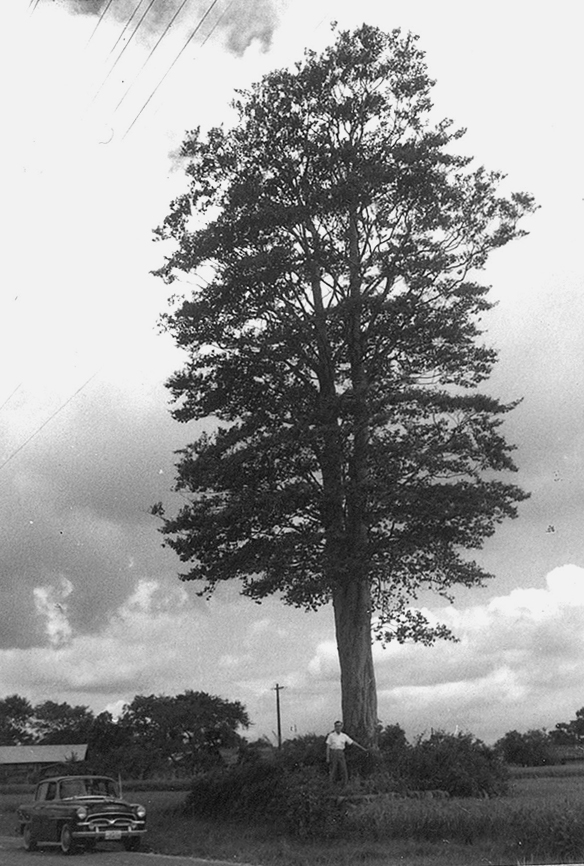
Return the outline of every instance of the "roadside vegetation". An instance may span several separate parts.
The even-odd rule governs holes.
[[[193,737],[189,759],[167,765],[165,777],[133,778],[122,772],[124,798],[145,804],[149,814],[146,848],[159,853],[180,854],[266,866],[348,866],[355,863],[373,866],[395,862],[408,866],[509,864],[582,863],[584,847],[584,763],[566,757],[566,764],[551,763],[554,755],[580,755],[584,709],[570,722],[558,723],[553,731],[509,732],[491,748],[469,733],[451,734],[434,730],[409,742],[400,724],[388,725],[378,731],[379,752],[366,754],[349,750],[350,783],[345,787],[332,786],[328,779],[322,736],[313,734],[286,741],[278,751],[266,740],[249,742],[235,732],[236,720],[230,718],[225,729],[195,747]],[[16,808],[32,796],[33,784],[6,783],[0,787],[0,835],[16,834]],[[178,732],[181,724],[182,700],[189,704],[200,696],[191,693],[172,699],[145,698],[149,714]],[[93,771],[106,772],[110,768],[94,766]],[[64,771],[76,769],[66,764]]]
[[[370,866],[398,862],[403,866],[439,866],[443,863],[455,866],[476,866],[583,862],[584,830],[581,819],[584,806],[584,764],[538,768],[537,775],[526,776],[524,771],[512,772],[508,796],[493,799],[461,798],[419,800],[406,798],[387,803],[383,814],[374,812],[359,826],[352,825],[324,838],[298,838],[258,816],[253,822],[195,816],[190,808],[185,808],[186,790],[161,790],[163,784],[151,781],[159,790],[144,791],[145,782],[126,786],[126,793],[146,805],[149,811],[149,829],[145,849],[168,854],[181,854],[265,866],[348,866],[355,864]],[[30,785],[14,790],[9,794],[4,786],[0,795],[0,835],[14,835],[16,805],[30,797]]]

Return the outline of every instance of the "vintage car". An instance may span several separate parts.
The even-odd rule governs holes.
[[[146,809],[141,805],[128,803],[121,798],[116,782],[109,777],[93,775],[74,776],[68,775],[42,779],[37,785],[33,802],[18,807],[18,819],[25,849],[31,851],[42,845],[59,847],[62,853],[71,854],[80,848],[93,849],[99,841],[120,841],[127,850],[138,850],[145,831]]]

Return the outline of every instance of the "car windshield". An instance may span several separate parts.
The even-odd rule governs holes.
[[[62,781],[60,789],[62,799],[66,799],[86,796],[111,797],[117,797],[117,792],[116,785],[112,780],[105,778],[75,778]]]

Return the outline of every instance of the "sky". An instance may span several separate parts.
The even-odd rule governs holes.
[[[584,552],[583,509],[584,272],[581,250],[584,223],[582,3],[565,0],[535,4],[523,0],[474,4],[457,0],[359,0],[157,0],[132,36],[149,3],[127,0],[3,0],[0,51],[3,134],[0,146],[2,267],[0,306],[0,697],[18,693],[34,703],[50,699],[116,712],[137,694],[177,694],[192,688],[244,703],[253,722],[248,737],[275,736],[275,684],[285,686],[280,694],[283,734],[326,733],[340,713],[339,677],[331,609],[308,615],[271,599],[259,605],[240,597],[236,585],[224,587],[208,602],[176,577],[181,564],[163,544],[149,506],[161,499],[172,510],[175,451],[196,437],[202,426],[172,421],[165,381],[183,359],[157,322],[168,307],[169,289],[149,273],[162,263],[164,251],[151,235],[186,182],[176,155],[186,130],[230,121],[233,91],[332,42],[331,20],[348,29],[365,23],[417,33],[433,79],[435,112],[467,129],[463,149],[480,164],[506,172],[505,190],[529,190],[541,208],[524,223],[530,235],[493,254],[484,276],[496,305],[485,321],[486,339],[500,354],[487,389],[504,400],[524,399],[505,422],[505,434],[515,445],[519,473],[510,479],[532,493],[515,520],[504,524],[476,557],[495,577],[484,589],[460,590],[453,605],[424,597],[427,613],[454,628],[459,644],[374,646],[381,722],[401,724],[411,738],[432,729],[469,731],[490,744],[511,729],[552,728],[584,705]],[[187,282],[171,288],[189,293]]]

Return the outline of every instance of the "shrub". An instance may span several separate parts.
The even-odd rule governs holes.
[[[496,742],[494,748],[508,764],[523,766],[540,766],[553,763],[552,742],[548,733],[544,730],[538,730],[532,729],[523,734],[515,730],[509,732],[502,738]]]
[[[202,816],[219,816],[240,818],[262,816],[271,817],[282,814],[284,806],[282,794],[284,787],[284,768],[270,764],[257,762],[244,764],[228,768],[219,768],[195,776],[185,803],[186,809]]]
[[[410,788],[422,790],[439,789],[457,797],[498,796],[508,792],[508,770],[495,751],[469,733],[449,734],[439,731],[431,734],[428,738],[419,740],[410,750],[404,766],[407,784]]]
[[[312,733],[289,740],[283,742],[282,748],[277,754],[278,762],[288,769],[293,770],[303,767],[312,767],[320,769],[324,773],[326,772],[325,755],[325,737]]]
[[[289,834],[302,838],[331,838],[345,829],[360,832],[368,827],[376,834],[386,833],[388,803],[392,803],[389,812],[401,809],[391,797],[407,791],[441,791],[459,797],[503,794],[507,786],[506,768],[493,751],[469,734],[450,735],[439,731],[411,746],[399,745],[400,761],[396,762],[396,749],[368,757],[367,773],[353,773],[347,788],[332,788],[327,776],[321,739],[313,735],[290,742],[268,762],[252,755],[237,766],[212,769],[193,778],[185,807],[191,814],[225,819],[269,821]],[[419,820],[411,835],[428,833],[432,838],[443,833],[445,813],[425,810],[421,826]],[[353,813],[353,820],[345,821],[348,814],[346,807],[351,798],[370,804],[369,795],[389,795],[375,800],[373,807]]]
[[[302,838],[329,838],[337,835],[341,828],[341,816],[337,804],[337,798],[332,795],[329,780],[313,767],[307,767],[288,774],[285,781],[284,803],[285,807],[285,828],[292,835]]]
[[[205,817],[217,817],[241,819],[267,819],[275,822],[293,835],[305,838],[320,836],[329,836],[337,832],[339,824],[339,813],[327,779],[317,769],[308,767],[286,772],[283,766],[261,763],[248,763],[235,767],[211,771],[194,778],[185,805],[186,811]]]

